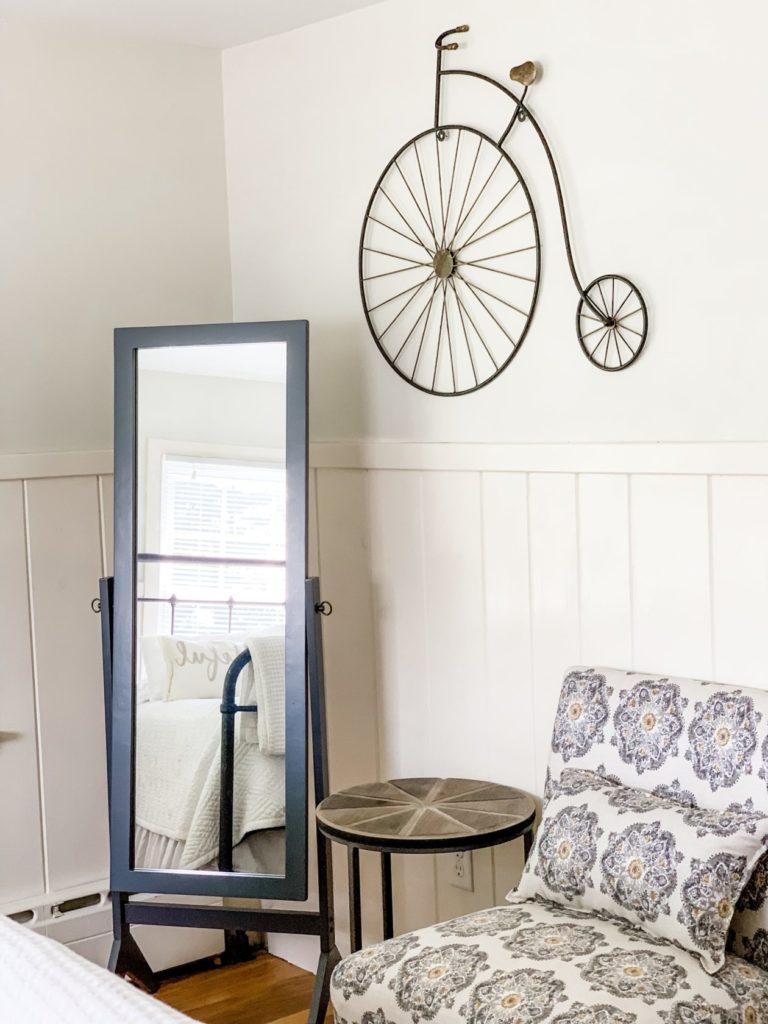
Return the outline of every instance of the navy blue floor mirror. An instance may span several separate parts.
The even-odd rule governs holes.
[[[318,837],[318,877],[311,887],[308,879],[309,788],[308,725],[312,723],[312,795],[318,803],[327,793],[321,617],[330,607],[321,601],[318,579],[307,579],[308,325],[303,321],[122,329],[115,332],[115,577],[100,581],[110,780],[110,838],[114,941],[109,968],[153,990],[157,983],[130,929],[135,924],[214,928],[224,930],[227,961],[251,956],[248,932],[289,932],[316,935],[320,941],[320,959],[310,1022],[324,1019],[330,974],[338,957],[333,932],[331,867],[327,841]],[[310,887],[320,909],[265,910],[237,904],[241,899],[306,901]],[[222,897],[222,905],[179,901],[177,897]]]

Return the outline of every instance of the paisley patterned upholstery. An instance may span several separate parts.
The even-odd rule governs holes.
[[[604,915],[583,915],[539,899],[483,911],[370,947],[343,960],[334,972],[330,992],[338,1024],[544,1024],[766,1024],[768,1020],[768,973],[730,954],[723,968],[712,976],[706,973],[695,955],[634,928],[627,922]]]
[[[538,899],[488,910],[390,940],[345,958],[334,972],[330,993],[338,1024],[463,1024],[763,1024],[768,1023],[768,854],[759,861],[741,897],[732,924],[731,952],[717,974],[707,975],[696,955],[635,928],[630,922],[596,913],[585,915]],[[574,668],[566,674],[557,708],[544,798],[548,797],[564,767],[584,768],[636,789],[670,798],[690,807],[687,824],[708,824],[706,811],[717,810],[724,834],[751,813],[756,819],[768,813],[768,692],[685,679],[596,668]]]
[[[683,678],[667,677],[610,669],[577,667],[567,672],[557,705],[545,792],[547,798],[564,767],[584,768],[639,789],[691,805],[690,820],[710,809],[721,812],[721,826],[727,829],[730,818],[745,813],[758,817],[768,814],[768,692]],[[768,854],[758,864],[733,916],[730,949],[768,970]]]

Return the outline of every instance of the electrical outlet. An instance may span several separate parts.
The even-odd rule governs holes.
[[[471,850],[454,854],[453,867],[451,883],[454,887],[462,889],[470,892],[474,892],[473,877],[473,863]]]

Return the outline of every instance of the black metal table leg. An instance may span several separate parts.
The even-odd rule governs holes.
[[[383,936],[384,940],[391,939],[394,933],[393,914],[392,884],[391,863],[391,854],[387,853],[381,853],[381,862],[382,902]]]
[[[350,924],[350,943],[352,953],[362,949],[362,936],[360,886],[359,848],[349,845],[347,849],[348,859],[348,869]]]

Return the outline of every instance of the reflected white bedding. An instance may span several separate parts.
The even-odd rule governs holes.
[[[189,1024],[189,1018],[169,1008],[98,966],[89,962],[64,946],[0,915],[0,992],[2,996],[1,1020],[6,1024],[153,1024]]]
[[[221,718],[218,698],[151,702],[138,705],[136,736],[136,826],[149,832],[185,843],[179,867],[185,869],[201,868],[214,860],[218,852]],[[265,755],[255,743],[237,741],[235,745],[234,778],[233,839],[237,844],[246,834],[264,829],[281,828],[285,823],[284,757]]]

